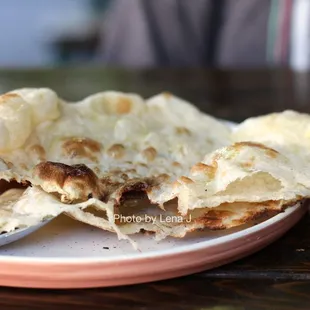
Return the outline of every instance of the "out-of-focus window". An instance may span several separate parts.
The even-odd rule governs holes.
[[[96,27],[97,23],[96,16],[108,3],[108,1],[76,0],[28,0],[24,1],[18,0],[1,0],[0,21],[0,40],[1,44],[0,55],[0,67],[19,67],[48,66],[75,61],[81,62],[83,61],[88,62],[92,61],[93,50],[96,46]]]

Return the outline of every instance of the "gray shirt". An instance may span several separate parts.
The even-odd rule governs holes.
[[[104,62],[111,65],[133,67],[174,66],[207,66],[234,67],[259,67],[267,65],[266,56],[267,28],[270,5],[270,0],[114,0],[105,18],[102,29],[103,33],[103,43],[101,49]]]

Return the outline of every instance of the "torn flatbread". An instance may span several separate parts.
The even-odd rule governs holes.
[[[31,211],[37,219],[64,213],[78,220],[118,234],[119,238],[126,238],[130,234],[143,230],[155,233],[157,240],[167,236],[181,237],[193,230],[206,228],[215,229],[224,229],[240,225],[262,214],[273,214],[281,212],[287,207],[310,196],[310,173],[297,159],[286,155],[283,148],[273,147],[278,136],[256,143],[257,133],[242,135],[242,124],[235,130],[224,123],[200,111],[191,104],[172,95],[165,93],[146,100],[137,95],[117,92],[105,92],[93,95],[77,103],[67,103],[49,89],[19,89],[6,94],[0,97],[0,133],[3,138],[0,144],[0,180],[13,181],[30,187],[23,191],[13,190],[17,195],[12,207],[16,216],[16,206],[39,203],[50,206],[41,213],[31,207],[26,217],[31,218]],[[150,215],[157,212],[159,216],[178,216],[183,220],[179,223],[158,222],[118,223],[116,217],[128,211],[126,203],[129,193],[145,193],[150,202],[145,209],[140,201],[136,202],[140,214]],[[5,199],[9,193],[3,193],[3,206],[8,205]],[[101,212],[100,216],[94,214],[90,209]],[[4,222],[12,223],[12,218],[8,217]],[[186,222],[187,217],[191,217],[192,221]],[[19,223],[10,227],[21,227]],[[305,125],[300,130],[308,130]],[[303,153],[300,145],[299,153]]]

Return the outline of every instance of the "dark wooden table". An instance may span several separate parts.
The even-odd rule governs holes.
[[[282,238],[270,246],[251,256],[220,268],[186,277],[153,283],[123,287],[80,290],[51,290],[0,288],[0,309],[130,309],[212,309],[216,310],[247,309],[310,309],[310,217],[308,213],[301,221]],[[150,96],[162,91],[169,91],[193,102],[203,110],[218,117],[239,121],[251,116],[287,109],[292,109],[310,113],[310,74],[294,74],[289,71],[226,72],[197,70],[156,70],[133,72],[119,70],[91,68],[20,71],[0,71],[0,93],[19,87],[52,87],[63,97],[69,100],[76,100],[95,92],[108,89],[137,92],[145,96]]]

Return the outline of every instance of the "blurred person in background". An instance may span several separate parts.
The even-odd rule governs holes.
[[[73,0],[29,0],[25,1],[15,0],[1,0],[0,25],[5,31],[0,32],[2,47],[0,51],[0,67],[37,67],[59,65],[100,65],[139,68],[162,67],[191,67],[242,68],[259,68],[287,66],[300,70],[310,70],[310,0]],[[13,20],[19,21],[15,23],[9,23]]]
[[[309,32],[310,0],[113,0],[105,17],[102,34],[103,35],[102,48],[103,61],[110,65],[136,67],[174,66],[185,67],[198,67],[198,66],[239,68],[277,66],[286,66],[295,61],[303,61],[302,66],[308,66],[308,48],[305,43],[309,38]],[[296,41],[292,52],[292,41],[296,35]]]

